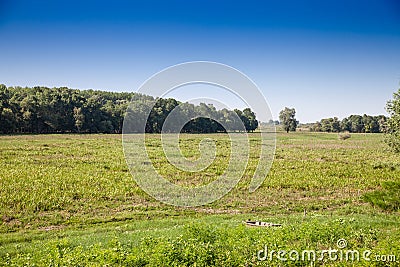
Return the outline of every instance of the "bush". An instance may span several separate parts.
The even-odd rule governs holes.
[[[350,138],[351,136],[349,132],[345,132],[343,133],[339,133],[338,137],[339,137],[340,140],[345,140]]]

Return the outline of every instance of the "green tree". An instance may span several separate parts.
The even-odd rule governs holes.
[[[318,121],[314,123],[313,123],[310,128],[310,131],[315,132],[321,132],[322,130],[322,124]]]
[[[9,121],[12,116],[11,115],[12,111],[9,108],[9,101],[8,90],[6,86],[2,84],[0,84],[0,133],[5,133],[10,131],[9,126]]]
[[[321,130],[325,132],[340,132],[341,129],[340,122],[337,117],[333,117],[335,118],[322,119],[321,122]]]
[[[379,127],[379,131],[380,133],[384,133],[386,130],[386,123],[387,119],[384,115],[380,115],[376,117],[378,118],[377,119]]]
[[[234,113],[235,111],[238,117],[239,117],[245,128],[245,129],[249,128],[250,124],[249,119],[244,115],[242,111],[238,109],[234,109]],[[238,128],[234,130],[239,130],[242,128],[240,127],[236,127]],[[239,126],[238,124],[237,126]]]
[[[298,123],[298,122],[295,117],[296,112],[294,108],[292,108],[284,107],[286,108],[282,110],[279,115],[279,118],[284,130],[288,133],[290,131],[296,131],[296,130]]]
[[[178,112],[173,115],[178,115],[175,125],[189,121],[182,131],[190,133],[209,133],[242,130],[238,125],[244,125],[247,131],[252,131],[259,125],[254,113],[249,108],[239,112],[240,118],[233,110],[218,110],[212,105],[202,103],[198,106],[187,103],[180,103],[174,99],[162,99],[135,93],[124,93],[70,89],[65,87],[51,88],[37,86],[32,88],[24,87],[8,87],[0,84],[0,133],[55,133],[72,132],[95,133],[121,133],[124,122],[128,122],[125,128],[128,132],[140,132],[144,130],[149,133],[159,133],[163,128],[165,119],[176,107]],[[176,126],[168,130],[172,132],[177,131]],[[222,125],[226,126],[226,130]]]
[[[379,119],[378,117],[370,116],[365,114],[364,113],[363,118],[364,129],[366,133],[378,133],[379,131]]]
[[[73,116],[75,120],[75,127],[76,127],[78,132],[80,132],[83,126],[85,118],[82,112],[82,108],[80,108],[74,107],[73,112],[74,115]]]
[[[363,121],[363,117],[359,115],[352,115],[348,117],[348,118],[350,122],[350,126],[351,132],[356,133],[360,133],[365,132],[364,124]]]
[[[249,108],[245,108],[242,113],[243,115],[243,116],[247,118],[248,123],[249,124],[245,125],[247,131],[250,132],[250,131],[253,132],[256,128],[257,130],[258,125],[258,121],[254,112]]]
[[[331,132],[331,124],[330,119],[322,119],[321,122],[321,131],[326,132]]]
[[[393,99],[388,101],[386,107],[386,109],[390,116],[387,120],[386,125],[386,136],[385,140],[390,147],[396,152],[400,152],[400,88],[398,91],[393,94]]]
[[[351,122],[348,118],[344,118],[340,123],[340,127],[342,131],[346,131],[351,132]]]
[[[16,119],[15,115],[11,109],[9,108],[3,108],[0,115],[1,117],[0,126],[1,124],[1,132],[4,133],[13,133],[16,129]]]

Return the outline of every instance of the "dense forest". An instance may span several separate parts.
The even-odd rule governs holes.
[[[258,126],[258,122],[254,113],[248,107],[242,111],[238,110],[231,111],[226,109],[218,110],[212,105],[202,103],[198,105],[183,103],[171,98],[167,99],[157,98],[136,93],[112,92],[103,91],[70,89],[66,87],[55,88],[39,87],[10,87],[0,84],[0,133],[64,133],[68,132],[77,133],[122,133],[125,114],[130,126],[125,129],[130,132],[141,132],[140,125],[144,125],[145,131],[149,133],[160,133],[163,127],[164,122],[170,112],[178,110],[176,117],[187,121],[183,128],[178,130],[182,132],[193,133],[207,133],[243,130],[243,124],[246,131],[254,131]],[[139,121],[145,118],[145,122]],[[172,128],[168,131],[177,130]],[[237,119],[240,119],[240,126]]]

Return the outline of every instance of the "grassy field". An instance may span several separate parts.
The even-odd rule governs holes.
[[[362,251],[371,251],[370,260],[331,260],[327,257],[314,261],[315,265],[354,266],[399,266],[400,258],[400,156],[388,151],[379,134],[353,134],[349,140],[339,140],[337,134],[299,132],[295,133],[278,133],[275,159],[271,170],[262,186],[252,194],[248,193],[248,185],[256,167],[260,141],[257,134],[250,134],[251,157],[243,179],[228,195],[209,205],[193,208],[181,208],[162,204],[146,194],[135,183],[126,164],[119,135],[38,135],[0,136],[0,265],[71,266],[185,266],[189,265],[204,266],[308,266],[313,260],[289,259],[283,262],[275,256],[262,260],[257,259],[258,252],[266,247],[271,250],[319,250],[336,249],[338,239],[346,239],[348,249]],[[199,175],[175,170],[163,155],[159,135],[149,135],[147,142],[150,156],[158,171],[177,184],[196,185],[208,182],[216,178],[228,163],[230,147],[226,134],[209,134],[205,135],[182,135],[181,147],[188,158],[196,159],[199,155],[197,149],[199,142],[205,137],[215,139],[218,151],[216,161]],[[241,222],[249,218],[281,223],[280,228],[246,228]]]

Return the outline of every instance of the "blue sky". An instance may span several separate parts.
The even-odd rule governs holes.
[[[327,117],[336,116],[342,118],[351,114],[385,114],[384,107],[386,102],[400,86],[400,3],[396,1],[381,0],[347,1],[334,0],[320,1],[175,1],[50,1],[8,1],[0,0],[0,82],[10,86],[67,86],[72,88],[123,91],[136,91],[145,80],[158,71],[178,63],[197,60],[213,61],[227,64],[245,73],[258,85],[269,103],[275,118],[283,107],[296,107],[297,117],[301,122],[311,122]],[[188,87],[188,92],[182,93],[182,98],[195,95]]]

